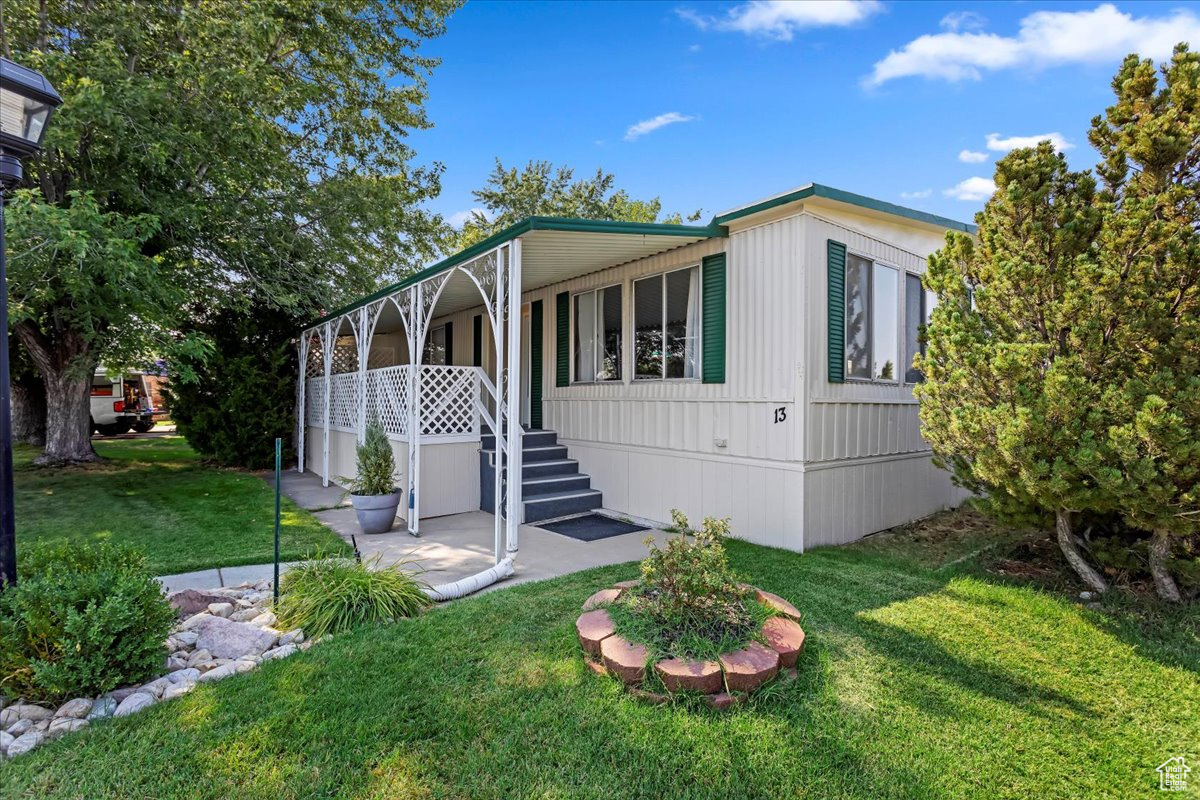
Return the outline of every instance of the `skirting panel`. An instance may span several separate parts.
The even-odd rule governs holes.
[[[478,510],[480,489],[478,475],[479,441],[453,443],[423,444],[421,450],[422,495],[421,500],[422,518],[433,517]],[[344,485],[344,478],[355,474],[356,462],[356,438],[353,433],[330,431],[330,482]],[[306,468],[320,476],[322,465],[322,429],[309,426],[306,437]],[[404,487],[404,472],[408,464],[407,443],[392,440],[391,444],[397,465],[396,486]],[[408,499],[401,503],[400,517],[404,517]]]
[[[800,551],[805,547],[803,528],[803,474],[797,466],[773,462],[698,456],[681,452],[610,446],[572,440],[560,440],[580,464],[580,471],[592,477],[592,487],[603,491],[605,508],[656,521],[669,522],[672,508],[683,510],[695,527],[707,516],[731,518],[732,535],[754,543]]]
[[[805,504],[804,513],[807,548],[848,543],[873,533],[910,522],[962,503],[969,495],[952,484],[949,473],[935,466],[930,455],[912,456],[847,463],[808,469],[805,473]]]

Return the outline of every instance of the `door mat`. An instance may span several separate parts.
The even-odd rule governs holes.
[[[535,526],[582,541],[589,542],[634,532],[650,530],[647,528],[594,513],[584,515],[547,523],[537,523]]]

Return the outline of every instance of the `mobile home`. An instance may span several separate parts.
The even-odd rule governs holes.
[[[754,542],[801,551],[814,546],[845,543],[959,503],[962,498],[921,437],[913,386],[922,378],[911,366],[933,298],[920,286],[927,256],[943,244],[947,230],[974,231],[966,224],[813,183],[718,215],[704,227],[531,217],[392,286],[310,323],[299,338],[303,374],[298,389],[300,469],[315,471],[327,482],[354,470],[354,447],[371,419],[379,419],[393,441],[406,500],[400,511],[411,533],[419,532],[420,518],[482,509],[496,513],[497,558],[515,550],[519,525],[599,509],[664,522],[675,507],[693,517],[731,517],[735,534]]]

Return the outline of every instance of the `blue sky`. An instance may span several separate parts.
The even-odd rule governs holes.
[[[509,167],[542,158],[587,173],[603,166],[635,197],[661,196],[665,212],[703,210],[705,216],[813,181],[968,221],[990,188],[993,160],[1026,137],[1056,134],[1075,169],[1091,166],[1096,158],[1085,140],[1090,120],[1111,101],[1110,77],[1126,52],[1164,58],[1178,39],[1200,44],[1200,14],[1181,3],[1071,3],[773,2],[667,2],[543,3],[470,2],[450,19],[447,33],[425,49],[444,60],[429,82],[428,114],[436,127],[412,136],[420,161],[444,163],[443,192],[431,208],[455,220],[474,206],[470,191],[483,183],[497,156]]]

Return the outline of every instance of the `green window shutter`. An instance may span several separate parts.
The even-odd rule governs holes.
[[[828,324],[827,336],[828,348],[828,381],[843,384],[845,364],[844,350],[845,344],[845,280],[846,248],[845,244],[832,240],[827,240]]]
[[[531,303],[530,382],[530,425],[532,429],[543,429],[542,400],[543,368],[543,303],[540,299]]]
[[[473,317],[473,352],[472,365],[476,367],[482,367],[483,363],[483,318],[481,314]]]
[[[445,364],[448,366],[453,365],[453,326],[451,322],[445,323],[445,338],[446,342],[445,349]]]
[[[726,253],[720,253],[704,258],[702,264],[702,371],[702,382],[708,384],[724,384],[726,379],[726,325],[727,313],[726,290]]]
[[[569,351],[570,323],[569,319],[570,305],[570,296],[568,292],[556,294],[556,387],[567,387],[570,382],[570,355]]]

